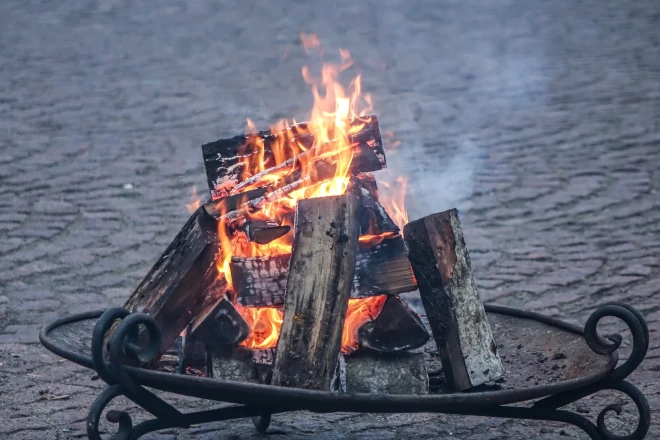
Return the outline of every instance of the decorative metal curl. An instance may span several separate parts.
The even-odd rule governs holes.
[[[112,399],[120,395],[125,396],[159,419],[167,420],[174,426],[188,427],[182,419],[182,413],[154,394],[133,381],[123,361],[127,359],[132,359],[140,363],[151,362],[157,355],[161,340],[161,334],[157,324],[150,316],[139,313],[131,313],[119,307],[108,310],[100,317],[95,326],[92,337],[92,360],[99,377],[111,386],[100,395],[90,409],[88,417],[88,436],[92,439],[100,439],[98,428],[101,412]],[[108,420],[119,424],[119,430],[115,437],[119,440],[130,439],[133,431],[131,419],[128,414],[110,410],[107,416]],[[108,362],[105,358],[105,334],[115,323],[117,319],[121,319],[114,331],[108,347]],[[142,326],[147,331],[140,332]],[[139,343],[144,341],[144,346]]]
[[[597,427],[599,432],[605,440],[636,440],[643,439],[650,429],[651,417],[651,411],[647,400],[641,391],[629,382],[623,380],[616,384],[608,387],[607,389],[617,390],[627,395],[633,402],[636,405],[639,416],[639,420],[636,429],[631,433],[627,435],[621,436],[614,434],[608,429],[605,423],[605,416],[610,412],[616,412],[617,416],[621,414],[622,410],[621,406],[617,404],[613,404],[608,406],[599,413],[597,420]]]
[[[610,335],[605,339],[598,334],[597,327],[601,319],[605,317],[615,317],[624,321],[628,326],[631,332],[633,340],[632,350],[628,359],[614,370],[608,378],[612,381],[623,380],[638,367],[646,355],[649,344],[649,333],[647,325],[641,314],[631,306],[620,302],[611,302],[601,306],[590,316],[585,325],[584,333],[585,341],[594,352],[603,355],[611,354],[621,346],[622,338],[620,334]]]

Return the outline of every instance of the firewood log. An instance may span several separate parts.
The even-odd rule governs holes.
[[[357,198],[351,193],[340,196],[300,200],[296,212],[295,235],[287,286],[284,315],[273,368],[271,384],[275,385],[320,390],[329,390],[336,368],[340,352],[343,328],[355,265],[359,231],[359,207]]]
[[[217,222],[200,207],[189,219],[124,305],[124,308],[132,312],[141,312],[150,315],[160,327],[162,338],[159,353],[164,353],[172,344],[189,323],[192,316],[196,316],[204,306],[204,301],[218,276],[215,262],[219,250],[216,232]],[[116,325],[105,335],[108,342]]]
[[[294,158],[293,144],[300,144],[313,155],[314,139],[307,128],[307,123],[301,123],[284,129],[282,132],[274,134],[268,131],[264,131],[251,135],[243,135],[206,144],[202,148],[208,183],[213,199],[217,199],[229,195],[236,186],[240,184],[246,158],[252,158],[264,161],[266,168],[273,168],[277,166],[272,147],[277,144],[281,145],[285,139],[290,139],[285,143],[283,154],[291,160],[291,171],[295,170],[300,167],[301,157]],[[357,133],[351,135],[350,142],[355,145],[353,158],[351,166],[352,174],[359,172],[374,171],[385,167],[385,157],[377,119],[375,116],[370,116],[366,124],[359,120],[353,121],[354,125],[364,124],[363,128]],[[256,180],[252,185],[257,185]]]
[[[396,235],[370,247],[359,245],[356,257],[356,263],[350,297],[359,298],[385,294],[396,294],[413,291],[417,288],[408,259],[403,237]],[[281,306],[284,302],[290,254],[283,254],[270,257],[232,257],[230,267],[237,300],[243,306]]]
[[[483,305],[479,296],[457,211],[453,209],[425,217],[407,224],[404,228],[404,234],[409,250],[409,256],[418,285],[421,297],[441,359],[447,380],[454,390],[461,391],[500,377],[504,372]]]

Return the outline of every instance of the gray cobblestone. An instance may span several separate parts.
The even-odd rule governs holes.
[[[657,294],[660,289],[660,45],[658,41],[658,1],[444,1],[232,2],[166,0],[162,3],[113,1],[41,2],[10,0],[0,3],[0,364],[0,437],[12,439],[82,438],[87,409],[102,385],[87,370],[59,360],[37,344],[36,329],[60,315],[121,304],[184,222],[191,186],[205,187],[199,144],[242,132],[247,116],[262,127],[284,115],[304,119],[312,101],[299,69],[308,60],[298,40],[300,31],[316,32],[329,49],[347,47],[363,72],[363,88],[372,94],[382,129],[392,131],[404,144],[388,156],[392,169],[406,165],[411,176],[435,176],[430,191],[435,211],[458,205],[482,295],[487,301],[534,310],[582,323],[599,303],[614,299],[627,301],[646,313],[652,337],[649,359],[631,379],[646,392],[655,415],[660,409],[658,372],[660,315]],[[324,415],[295,413],[275,417],[272,439],[408,438],[539,439],[585,438],[573,428],[556,424],[436,415]],[[146,437],[180,439],[237,439],[258,438],[247,420]],[[593,416],[614,400],[612,395],[602,394],[580,403]],[[38,391],[46,388],[73,396],[57,402],[41,399]],[[190,409],[202,403],[176,398],[177,405]],[[660,438],[660,426],[655,421],[648,438]],[[627,410],[621,421],[636,417]]]

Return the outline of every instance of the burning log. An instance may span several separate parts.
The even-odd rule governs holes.
[[[234,289],[236,293],[237,302],[244,306],[279,306],[284,304],[285,292],[291,254],[268,257],[256,257],[250,258],[232,257],[230,266]]]
[[[429,386],[429,380],[423,353],[403,353],[393,356],[375,355],[371,353],[357,353],[346,358],[345,376],[346,392],[351,393],[390,394],[428,394]]]
[[[430,336],[418,315],[397,296],[389,296],[377,318],[364,324],[358,331],[358,338],[361,347],[380,353],[396,353],[420,347],[426,343]]]
[[[217,278],[217,271],[214,263],[218,252],[218,241],[216,233],[217,222],[200,207],[191,217],[126,302],[124,308],[132,312],[140,312],[148,314],[154,319],[161,329],[162,337],[159,353],[163,353],[172,345],[184,328],[188,325],[191,316],[196,316],[203,306],[204,300]],[[106,334],[106,341],[110,340],[114,327]]]
[[[280,134],[263,131],[255,135],[243,135],[206,144],[202,148],[208,183],[213,199],[217,199],[229,195],[241,182],[241,176],[244,171],[245,163],[251,159],[256,162],[263,160],[265,166],[270,170],[260,173],[259,178],[252,177],[250,184],[243,184],[242,189],[246,189],[250,186],[263,186],[259,184],[266,176],[288,169],[292,171],[299,169],[302,161],[307,160],[315,154],[314,140],[305,123],[285,128]],[[354,126],[365,124],[360,131],[350,136],[349,142],[353,145],[353,159],[351,165],[351,174],[378,170],[386,166],[385,157],[376,116],[365,117],[366,123],[360,120],[352,121]],[[281,154],[291,158],[278,166],[275,162],[274,149],[281,148]],[[294,150],[299,145],[303,146],[307,151],[296,156]]]
[[[226,296],[223,296],[214,303],[209,304],[205,309],[194,318],[190,326],[189,330],[191,337],[204,343],[208,346],[224,345],[229,344],[237,344],[246,338],[249,334],[250,330],[247,323]]]
[[[397,294],[416,290],[416,285],[408,259],[403,238],[397,235],[386,239],[381,242],[368,248],[369,243],[361,244],[358,249],[351,293],[351,297],[360,298],[384,294]],[[245,306],[279,306],[284,304],[287,279],[289,268],[290,254],[267,257],[254,257],[250,258],[232,257],[230,265],[233,283],[238,303]]]
[[[468,251],[465,244],[457,210],[452,209],[411,222],[405,226],[404,233],[409,249],[409,255],[422,299],[439,352],[448,383],[458,392],[500,377],[504,372],[483,305],[480,299],[472,272]]]
[[[359,197],[361,207],[360,224],[361,234],[366,235],[381,235],[387,233],[399,233],[400,229],[394,222],[378,200],[377,184],[373,176],[364,174],[365,175],[352,176],[350,185]]]
[[[335,372],[341,347],[342,333],[350,293],[359,233],[358,200],[351,193],[340,196],[300,200],[296,209],[295,234],[290,270],[288,275],[284,317],[273,367],[271,383],[275,385],[321,390],[329,390]]]
[[[244,230],[249,241],[259,244],[267,244],[288,233],[291,229],[291,227],[287,225],[280,225],[277,223],[269,221],[256,221],[250,220],[245,223]]]

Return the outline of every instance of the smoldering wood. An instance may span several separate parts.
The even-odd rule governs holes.
[[[351,290],[351,298],[361,298],[384,294],[396,294],[413,291],[417,289],[402,236],[394,235],[371,247],[359,245],[356,257],[356,263]],[[252,258],[232,257],[230,266],[237,302],[245,306],[280,306],[284,304],[288,270],[289,272],[290,253],[268,257],[256,257]]]
[[[215,303],[211,303],[194,318],[190,327],[190,333],[191,337],[202,342],[208,346],[236,344],[244,340],[249,335],[250,329],[247,323],[226,296],[222,295]]]
[[[504,371],[484,308],[479,296],[457,211],[452,209],[411,222],[404,227],[404,234],[409,250],[409,256],[419,287],[420,294],[439,352],[448,383],[454,390],[461,391],[500,377]]]
[[[283,139],[289,139],[284,145],[284,156],[292,159],[295,155],[292,145],[299,144],[308,150],[313,147],[314,139],[307,128],[307,123],[303,123],[285,128],[282,132],[274,134],[269,131],[262,131],[256,134],[238,136],[206,144],[202,146],[204,162],[209,186],[213,199],[217,199],[229,195],[236,186],[241,183],[240,179],[246,159],[262,155],[266,168],[272,168],[276,166],[273,148],[277,143],[282,144]],[[351,166],[351,170],[372,171],[378,170],[386,166],[385,156],[376,116],[370,116],[363,129],[350,137],[349,141],[356,146]],[[359,120],[355,120],[353,125],[364,124]],[[292,163],[292,169],[296,169],[297,165]]]
[[[252,353],[252,362],[258,365],[271,366],[275,358],[277,350],[275,346],[274,348],[256,349],[251,349]]]
[[[252,361],[252,353],[250,349],[238,346],[218,346],[208,349],[208,354],[210,361],[209,370],[206,375],[215,379],[252,383],[260,383],[259,375]]]
[[[274,362],[271,383],[275,385],[328,391],[335,372],[341,347],[342,334],[355,264],[359,231],[358,199],[351,193],[340,196],[299,200],[296,212],[294,243],[288,277],[284,316]]]
[[[386,300],[384,305],[376,319],[367,322],[358,329],[358,339],[361,347],[376,352],[389,354],[402,352],[423,346],[429,340],[430,336],[418,315],[403,301],[398,296],[390,295]]]
[[[359,352],[346,357],[345,375],[346,393],[390,394],[428,394],[429,388],[429,378],[422,353],[401,353],[395,356],[380,355],[367,352]]]
[[[244,306],[279,306],[284,304],[285,292],[289,266],[290,254],[267,257],[254,257],[250,258],[232,257],[230,267],[234,290],[236,294],[237,302]]]
[[[262,245],[267,244],[279,238],[288,233],[292,228],[288,225],[279,225],[278,223],[269,221],[262,221],[248,220],[244,226],[244,230],[249,241]]]
[[[169,348],[189,322],[191,316],[196,316],[203,306],[204,299],[217,278],[215,262],[219,252],[216,230],[218,223],[201,208],[196,210],[126,302],[124,308],[132,312],[141,312],[150,315],[160,327],[162,338],[159,354],[163,353]],[[105,335],[108,342],[116,325]]]
[[[360,227],[362,235],[381,235],[387,233],[399,233],[400,229],[391,218],[385,209],[378,200],[377,186],[375,179],[368,177],[351,176],[349,186],[358,194],[361,206]]]

